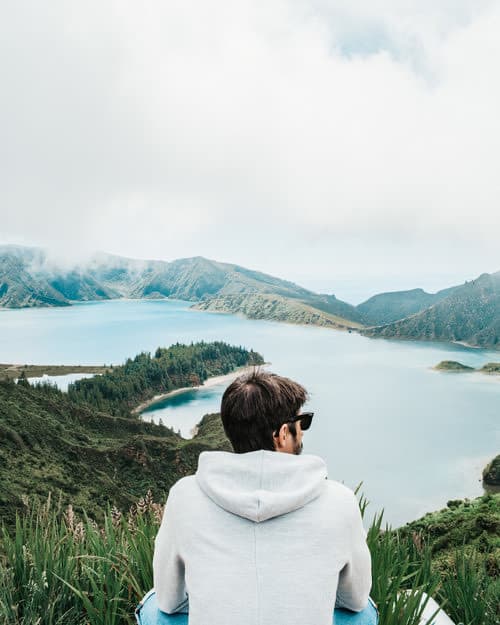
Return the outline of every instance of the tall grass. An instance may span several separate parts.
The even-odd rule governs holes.
[[[373,581],[371,594],[379,609],[381,624],[386,625],[417,625],[421,620],[423,611],[430,596],[435,596],[440,581],[439,576],[431,570],[431,555],[429,549],[418,549],[413,541],[402,540],[397,533],[391,532],[389,528],[382,529],[383,514],[379,514],[374,519],[368,531],[367,541],[372,557]]]
[[[497,575],[494,581],[487,573],[485,560],[478,557],[477,553],[469,553],[465,550],[456,550],[450,572],[443,581],[439,594],[447,603],[447,609],[449,616],[457,622],[461,621],[467,625],[485,624],[498,625],[500,621],[500,579]]]
[[[0,622],[15,625],[111,625],[134,623],[133,610],[138,601],[153,585],[152,560],[154,541],[162,515],[162,507],[154,502],[149,492],[125,516],[115,509],[108,511],[101,527],[87,517],[77,518],[71,507],[62,510],[60,505],[49,500],[42,504],[33,504],[17,518],[15,528],[9,530],[3,526],[0,541]],[[418,625],[424,605],[424,593],[435,596],[454,620],[469,625],[493,625],[496,621],[495,611],[496,591],[488,582],[483,562],[458,551],[445,572],[433,570],[430,551],[417,536],[403,539],[399,534],[383,526],[383,517],[381,513],[373,519],[367,537],[373,560],[373,579],[372,596],[378,604],[382,625]],[[361,510],[365,512],[367,501],[361,497]]]
[[[52,507],[50,499],[43,505],[36,505],[18,518],[13,532],[2,529],[0,559],[0,622],[24,625],[114,625],[120,623],[133,623],[133,610],[138,600],[152,585],[152,556],[155,537],[161,517],[161,506],[155,504],[147,497],[134,506],[125,518],[116,510],[109,511],[102,526],[98,527],[94,521],[86,517],[78,520],[70,507],[63,512],[58,506]]]

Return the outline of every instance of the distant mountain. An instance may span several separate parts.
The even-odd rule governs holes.
[[[22,259],[15,255],[5,253],[0,248],[0,306],[13,308],[39,306],[62,306],[69,305],[68,299],[61,293],[52,287],[46,278],[34,276],[28,272]]]
[[[378,325],[390,323],[421,311],[435,303],[437,294],[432,294],[426,293],[422,288],[412,290],[392,292],[377,294],[361,304],[357,305],[357,310],[362,314],[367,322],[371,325]]]
[[[107,299],[113,299],[121,296],[119,292],[114,289],[106,287],[95,280],[91,275],[77,270],[73,270],[61,275],[56,276],[49,280],[50,286],[60,293],[69,300],[76,301],[85,301]]]
[[[423,310],[398,321],[362,330],[365,335],[375,337],[427,340],[440,340],[460,342],[479,347],[500,349],[500,271],[493,274],[483,274],[474,280],[444,292],[445,296]]]
[[[255,310],[256,299],[250,312],[248,296],[267,296],[260,302],[269,301],[268,295],[279,299],[279,320],[296,322],[299,317],[306,323],[344,327],[356,327],[362,324],[362,316],[355,307],[336,299],[334,295],[319,295],[294,283],[236,265],[214,261],[201,257],[180,259],[172,262],[133,259],[100,253],[83,265],[62,269],[52,264],[42,249],[17,246],[2,246],[0,250],[6,270],[0,270],[0,305],[10,307],[69,305],[73,301],[84,301],[125,297],[139,299],[171,298],[204,303],[206,310],[228,310],[261,318],[275,318],[276,312],[267,305],[257,314]],[[273,316],[266,317],[266,310]],[[9,263],[16,266],[11,270]]]
[[[428,293],[420,288],[409,290],[381,293],[370,298],[356,307],[367,325],[382,325],[391,323],[422,311],[451,295],[456,289],[460,289],[462,285],[442,289],[434,294]]]

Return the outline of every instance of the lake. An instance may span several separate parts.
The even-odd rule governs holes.
[[[372,513],[383,508],[387,522],[397,525],[444,506],[448,500],[482,495],[481,470],[500,449],[500,376],[488,376],[477,373],[438,373],[430,368],[443,359],[457,360],[477,368],[488,361],[500,361],[500,353],[468,348],[458,345],[380,340],[328,329],[248,320],[237,316],[189,310],[190,303],[177,301],[120,300],[108,302],[79,303],[70,307],[9,310],[0,310],[0,362],[38,364],[120,364],[128,357],[177,342],[220,340],[258,350],[270,364],[269,369],[302,382],[311,395],[306,409],[316,412],[312,427],[304,434],[304,453],[318,454],[327,461],[330,477],[354,487],[361,481]],[[164,421],[186,436],[205,413],[217,411],[224,387],[213,387],[176,396],[144,413],[144,418]]]

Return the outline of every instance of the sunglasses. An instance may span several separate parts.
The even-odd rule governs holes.
[[[300,420],[302,430],[308,430],[311,425],[312,419],[314,415],[314,412],[306,412],[302,413],[287,421],[287,423],[292,423]]]
[[[308,430],[311,425],[312,419],[314,415],[314,412],[306,412],[295,416],[295,417],[284,422],[286,423],[293,423],[300,420],[302,430]],[[278,431],[276,431],[275,434],[276,436]]]

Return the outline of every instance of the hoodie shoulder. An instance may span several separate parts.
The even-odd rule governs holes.
[[[174,496],[181,496],[185,492],[192,489],[196,484],[196,480],[195,475],[189,475],[181,478],[170,488],[169,495],[173,492]]]
[[[347,522],[352,522],[356,519],[361,516],[361,513],[358,500],[353,490],[341,483],[334,480],[326,480],[327,487],[326,491],[330,497],[331,503],[337,511],[341,510]]]
[[[327,479],[327,482],[329,489],[340,497],[352,498],[355,497],[353,490],[344,484],[335,480]]]
[[[353,504],[358,508],[358,501],[356,496],[352,489],[351,489],[344,484],[334,480],[328,479],[326,481],[327,487],[327,491],[330,495],[330,497],[334,498],[340,503],[352,506]]]
[[[176,507],[184,501],[189,501],[192,496],[193,490],[199,490],[194,475],[189,475],[180,479],[170,488],[167,499],[167,505],[176,503]]]

